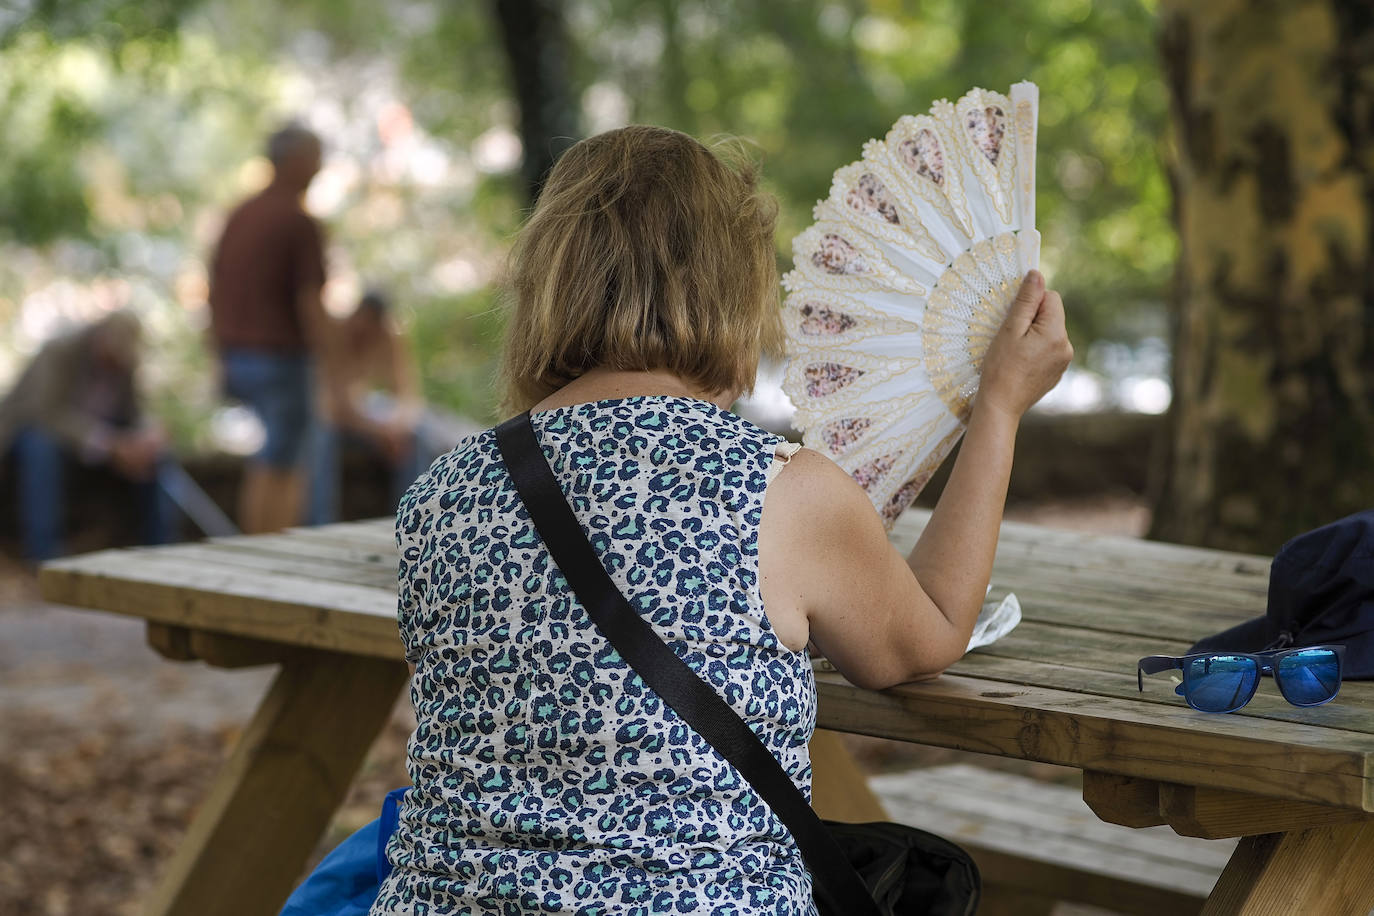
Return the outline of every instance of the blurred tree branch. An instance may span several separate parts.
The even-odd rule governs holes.
[[[555,0],[491,0],[491,9],[500,29],[507,57],[512,88],[519,107],[519,124],[523,151],[522,174],[531,204],[536,199],[544,178],[562,152],[580,137],[576,96],[570,81],[569,42],[560,4]]]

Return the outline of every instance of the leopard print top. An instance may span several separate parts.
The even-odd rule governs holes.
[[[789,832],[731,767],[632,672],[586,616],[534,531],[499,457],[493,431],[485,431],[438,460],[409,490],[398,509],[399,623],[408,658],[416,665],[411,692],[418,724],[408,746],[409,789],[387,854],[394,867],[371,912],[380,914],[813,914],[810,879]],[[682,659],[722,695],[776,755],[797,785],[810,795],[808,744],[815,722],[815,688],[808,656],[782,646],[764,613],[759,589],[757,539],[768,472],[782,440],[709,403],[685,398],[648,396],[592,402],[533,414],[535,431],[579,521],[614,582]]]

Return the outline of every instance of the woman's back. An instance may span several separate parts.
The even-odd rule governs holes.
[[[412,788],[388,854],[397,868],[383,887],[373,913],[412,912],[419,900],[451,912],[811,912],[810,879],[788,832],[726,762],[641,683],[595,628],[548,557],[486,431],[436,463],[408,492],[398,515],[401,573],[400,626],[408,657],[417,664],[411,692],[419,724],[408,751]],[[765,488],[780,439],[703,400],[651,396],[598,401],[536,413],[533,425],[574,512],[614,582],[672,648],[752,726],[799,785],[810,791],[806,742],[814,727],[815,695],[808,657],[782,646],[764,615],[759,589],[757,542]]]

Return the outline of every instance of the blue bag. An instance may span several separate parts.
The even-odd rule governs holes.
[[[408,787],[403,787],[389,792],[384,801],[380,818],[369,823],[348,837],[329,853],[287,899],[279,916],[366,916],[377,896],[381,885],[392,870],[384,851],[398,824],[398,809],[401,797]]]

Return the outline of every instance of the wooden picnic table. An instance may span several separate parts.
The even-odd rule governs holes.
[[[1203,909],[1206,914],[1365,914],[1374,902],[1374,683],[1347,683],[1335,703],[1310,710],[1291,707],[1268,680],[1248,707],[1232,715],[1207,715],[1187,708],[1164,676],[1147,679],[1144,694],[1137,692],[1135,662],[1148,654],[1183,654],[1194,639],[1264,611],[1268,558],[1006,523],[993,572],[993,601],[1014,590],[1025,612],[1022,624],[1000,642],[971,654],[937,680],[876,692],[854,687],[835,674],[818,674],[819,722],[825,728],[1069,766],[1083,770],[1083,797],[1102,820],[1134,827],[1166,824],[1187,837],[1243,837]],[[274,914],[340,802],[408,677],[394,620],[396,560],[390,520],[377,520],[167,547],[112,550],[55,561],[41,570],[41,591],[47,600],[145,618],[153,646],[168,657],[228,666],[279,662],[280,671],[222,770],[147,909],[148,914]],[[900,522],[893,539],[906,550],[929,517],[913,509]]]

